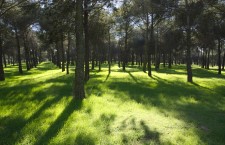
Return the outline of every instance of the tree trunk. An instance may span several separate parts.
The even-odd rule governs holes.
[[[170,48],[169,53],[169,57],[168,64],[168,68],[172,68],[172,51],[171,53],[172,50]]]
[[[150,42],[151,46],[150,48],[149,45],[147,45],[148,48],[148,76],[151,77],[152,76],[151,67],[151,51],[150,50],[152,46],[153,48],[154,37],[154,33],[153,35],[154,31],[154,25],[153,12],[151,15],[151,21],[152,19],[151,24],[151,31],[150,33],[151,35],[150,34],[151,38],[150,37],[151,44]],[[148,44],[148,32],[149,30],[147,26],[147,37],[146,35],[147,39],[147,44]],[[147,17],[147,23],[150,23],[148,22],[149,20],[148,15]]]
[[[191,59],[191,44],[190,46],[191,41],[191,37],[190,22],[190,15],[189,11],[191,11],[187,8],[189,7],[188,5],[188,1],[186,0],[185,1],[187,9],[187,28],[186,30],[187,36],[186,40],[187,39],[186,43],[187,41],[187,55],[186,57],[187,61],[186,59],[187,63],[187,81],[189,82],[193,82],[192,75],[192,71],[191,62],[192,64]]]
[[[89,79],[89,56],[90,52],[89,43],[89,24],[88,19],[89,15],[88,8],[88,0],[84,0],[84,10],[85,8],[84,13],[84,25],[85,41],[85,81],[88,81]]]
[[[56,48],[57,52],[56,50],[56,57],[57,65],[61,70],[61,63],[60,54],[59,45],[57,41],[56,44]]]
[[[128,54],[127,56],[128,50],[128,29],[129,25],[128,27],[128,22],[126,22],[125,31],[125,42],[123,54],[123,65],[122,63],[123,67],[123,71],[125,71],[126,64],[128,61]]]
[[[70,51],[71,37],[70,32],[68,32],[68,43],[67,56],[67,62],[66,66],[67,74],[69,74],[69,70],[70,60]]]
[[[65,70],[65,53],[63,41],[63,32],[61,35],[61,42],[60,40],[61,44],[61,54],[62,68],[62,72],[66,71]]]
[[[30,58],[29,53],[30,55],[29,50],[26,43],[26,35],[24,31],[23,37],[24,47],[25,53],[26,67],[28,72],[30,69]]]
[[[225,62],[225,51],[224,53],[222,66],[222,70],[224,70]]]
[[[110,29],[109,27],[108,38],[108,74],[112,73],[111,72],[111,40],[110,33]]]
[[[17,53],[18,57],[18,65],[19,73],[22,74],[23,74],[22,65],[21,60],[20,47],[20,43],[18,33],[17,28],[15,28],[15,32],[17,45],[17,51],[18,55]]]
[[[220,76],[221,72],[221,40],[222,39],[218,38],[218,73]]]
[[[83,21],[83,10],[82,6],[83,4],[83,0],[80,0],[76,1],[76,42],[77,54],[76,67],[75,72],[74,89],[74,98],[82,99],[85,98],[84,83],[84,57],[85,53],[84,44],[84,37],[83,32],[84,34]]]
[[[209,69],[210,61],[210,50],[209,48],[207,55],[207,67],[205,68]]]
[[[3,52],[3,60],[5,68],[7,67],[6,57],[4,51]]]
[[[3,42],[1,34],[0,35],[0,81],[4,81],[5,79],[4,70],[3,63],[2,59],[3,61]]]
[[[95,66],[96,53],[95,52],[96,48],[95,44],[94,47],[92,49],[92,68],[90,69],[94,70]]]

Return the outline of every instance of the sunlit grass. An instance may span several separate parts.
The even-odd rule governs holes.
[[[196,66],[193,67],[194,80],[193,84],[186,82],[186,72],[184,66],[175,66],[171,69],[163,68],[158,72],[153,71],[153,77],[150,78],[137,67],[130,67],[124,72],[114,64],[112,69],[112,73],[108,76],[107,67],[103,67],[102,72],[94,71],[91,72],[91,78],[85,87],[87,97],[82,101],[72,99],[72,87],[74,74],[67,75],[50,63],[42,63],[37,68],[23,74],[19,75],[15,66],[6,67],[6,82],[0,82],[0,144],[41,144],[89,144],[160,144],[188,144],[192,145],[207,144],[223,145],[225,141],[225,75],[218,76],[216,70],[209,70],[201,69]]]

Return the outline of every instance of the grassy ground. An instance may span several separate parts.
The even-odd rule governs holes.
[[[72,100],[72,87],[74,74],[66,75],[50,63],[43,63],[37,68],[25,73],[24,75],[18,75],[16,67],[11,66],[6,69],[6,82],[0,82],[0,145],[27,144],[41,145],[44,144],[69,144],[88,145],[101,144],[105,145],[109,144],[113,145],[118,144],[163,144],[168,145],[172,144],[183,145],[187,144],[194,145],[208,144],[211,145],[224,145],[225,141],[225,75],[218,76],[215,70],[206,70],[194,67],[194,84],[186,83],[186,75],[184,66],[176,66],[172,69],[162,69],[158,73],[154,72],[151,79],[137,68],[128,68],[126,72],[122,72],[117,66],[113,67],[112,73],[108,75],[106,66],[101,72],[95,71],[91,72],[91,79],[86,85],[86,90],[87,98],[82,101]]]

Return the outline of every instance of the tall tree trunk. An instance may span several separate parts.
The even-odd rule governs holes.
[[[0,33],[0,81],[4,81],[5,79],[4,70],[3,63],[2,59],[3,61],[3,43],[2,36]]]
[[[27,71],[30,70],[30,60],[29,53],[30,55],[29,50],[27,46],[27,45],[26,41],[27,43],[26,39],[26,35],[24,31],[23,38],[24,45],[25,55],[26,65]]]
[[[210,49],[208,50],[207,59],[207,69],[209,69],[210,61]]]
[[[211,63],[212,63],[211,66],[214,67],[214,59],[213,52],[213,48],[212,50]]]
[[[163,66],[165,69],[166,63],[166,55],[164,50],[163,55]]]
[[[84,44],[84,34],[83,36],[84,31],[83,24],[83,10],[82,6],[83,4],[83,0],[79,0],[77,1],[76,2],[76,42],[77,54],[76,67],[75,72],[74,89],[74,97],[80,99],[81,99],[85,98],[84,83],[84,58],[85,53]]]
[[[218,38],[218,74],[221,74],[221,40],[222,39]]]
[[[128,50],[128,29],[129,25],[128,27],[128,22],[126,22],[125,31],[125,42],[123,54],[123,65],[122,63],[123,67],[123,71],[125,71],[126,64],[128,61],[128,54],[127,56]]]
[[[57,52],[56,50],[56,57],[57,65],[61,70],[61,64],[60,53],[59,44],[58,43],[60,42],[56,42],[56,48]]]
[[[159,69],[159,57],[158,52],[159,54],[158,49],[158,42],[159,36],[158,27],[157,30],[157,35],[155,47],[155,71],[158,71]]]
[[[95,53],[96,47],[96,46],[95,44],[92,48],[92,68],[90,69],[94,70],[95,66],[96,52]]]
[[[68,43],[67,56],[67,62],[66,66],[67,74],[69,74],[69,70],[70,60],[70,50],[71,40],[71,36],[69,31],[68,34]]]
[[[108,74],[112,73],[111,72],[111,40],[110,33],[110,29],[109,27],[108,38]]]
[[[3,60],[5,68],[7,67],[6,56],[3,50]]]
[[[131,60],[132,62],[131,64],[133,67],[135,58],[134,52],[132,49],[131,56]]]
[[[19,39],[18,32],[17,28],[15,28],[15,32],[17,45],[17,49],[18,61],[18,65],[19,73],[22,74],[23,74],[22,66],[21,59],[20,45],[20,40]]]
[[[225,62],[225,51],[224,53],[222,66],[222,70],[224,70]]]
[[[186,40],[187,44],[187,55],[186,53],[187,57],[186,55],[187,63],[187,81],[189,82],[193,82],[192,75],[192,71],[191,62],[192,64],[191,59],[191,44],[190,46],[191,40],[191,36],[190,21],[190,14],[189,10],[190,11],[188,7],[189,7],[188,1],[186,0],[185,1],[185,2],[187,10],[187,30],[186,28],[187,35],[187,39],[186,37],[187,41]]]
[[[151,46],[150,48],[148,44],[147,47],[148,45],[148,76],[151,77],[152,76],[151,67],[151,50],[150,50],[152,46],[153,48],[154,37],[154,33],[153,35],[154,31],[154,20],[153,16],[154,16],[152,12],[151,17],[151,30],[150,34],[151,38],[150,37],[151,44],[150,42]],[[149,23],[148,20],[149,22],[149,18],[147,15],[147,23]],[[147,45],[148,43],[148,33],[146,37],[147,37]],[[147,26],[147,31],[149,31],[148,27]]]
[[[60,40],[61,44],[61,54],[62,68],[62,72],[66,71],[65,70],[65,53],[63,41],[63,32],[61,35],[61,42]]]
[[[90,52],[89,41],[89,24],[88,17],[89,19],[88,5],[88,1],[90,0],[84,0],[84,10],[85,8],[84,13],[84,25],[85,41],[85,81],[88,81],[90,76],[89,75],[89,59],[90,55],[89,57]]]
[[[170,48],[169,53],[169,57],[168,64],[168,68],[172,68],[172,51],[171,53],[172,50]]]

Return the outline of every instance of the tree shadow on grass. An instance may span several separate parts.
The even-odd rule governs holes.
[[[221,106],[224,105],[225,100],[224,99],[223,94],[209,90],[189,83],[185,83],[180,81],[175,81],[171,82],[155,76],[152,78],[158,82],[154,82],[149,78],[149,83],[145,83],[147,82],[142,80],[138,80],[129,72],[130,77],[134,80],[135,83],[121,81],[108,83],[108,87],[116,92],[114,96],[126,101],[133,100],[146,106],[147,107],[155,106],[156,107],[163,112],[172,111],[177,113],[176,118],[184,120],[187,124],[191,122],[196,125],[196,133],[205,143],[214,144],[219,141],[219,145],[220,144],[225,141],[224,135],[225,125],[225,113]],[[155,87],[150,87],[152,86],[148,85],[153,83],[156,83]]]
[[[73,99],[66,107],[63,111],[50,127],[49,127],[47,131],[38,141],[38,142],[35,143],[35,145],[39,145],[48,144],[51,139],[57,135],[57,134],[63,126],[73,112],[78,110],[81,109],[82,105],[82,100]]]
[[[21,137],[21,132],[26,125],[32,122],[40,117],[46,109],[50,108],[53,105],[58,103],[64,97],[71,96],[72,88],[71,76],[64,76],[66,77],[61,77],[49,79],[47,81],[30,84],[30,82],[21,82],[12,87],[8,87],[0,88],[1,95],[0,100],[2,107],[6,107],[10,106],[11,113],[7,116],[0,119],[0,144],[15,144]],[[38,90],[34,92],[33,89],[40,87],[44,84],[51,84],[47,88]],[[28,119],[24,119],[25,113],[33,113]],[[37,109],[32,109],[30,103],[38,105]],[[79,104],[80,103],[74,103],[74,105]],[[66,118],[63,115],[62,118]],[[69,108],[71,109],[71,105]]]
[[[140,120],[140,118],[132,117],[127,117],[129,118],[125,118],[121,123],[121,125],[118,129],[123,132],[131,132],[136,133],[138,132],[138,135],[134,137],[131,133],[131,136],[129,133],[127,134],[123,133],[121,137],[122,137],[122,142],[125,144],[133,144],[135,141],[135,144],[160,144],[160,133],[154,130],[150,129],[150,128],[146,123],[144,120]]]

